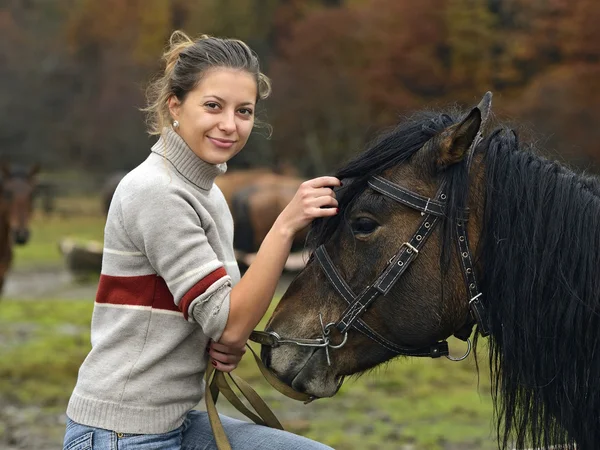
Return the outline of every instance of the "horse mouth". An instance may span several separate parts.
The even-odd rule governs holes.
[[[331,366],[327,364],[325,349],[312,349],[308,352],[304,349],[280,347],[272,349],[267,358],[263,351],[263,359],[277,377],[296,391],[307,394],[315,398],[333,397],[339,390],[343,382],[344,377],[336,374]]]

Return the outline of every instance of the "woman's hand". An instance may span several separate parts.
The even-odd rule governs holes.
[[[342,185],[341,181],[335,177],[327,176],[323,176],[303,182],[291,201],[281,213],[276,222],[285,231],[292,237],[298,232],[307,226],[316,218],[332,216],[338,213],[338,202],[334,192],[333,187]]]
[[[239,346],[231,346],[211,341],[207,348],[210,358],[210,363],[218,370],[224,372],[231,372],[236,368],[246,351],[245,345]]]

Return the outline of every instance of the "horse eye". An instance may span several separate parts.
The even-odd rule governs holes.
[[[369,234],[375,231],[380,225],[373,219],[364,217],[359,218],[355,219],[352,223],[351,227],[354,234]]]

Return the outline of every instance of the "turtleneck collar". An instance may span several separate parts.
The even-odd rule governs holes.
[[[226,163],[214,165],[206,162],[196,155],[189,147],[179,134],[169,127],[166,127],[158,141],[152,146],[152,151],[170,161],[179,173],[192,183],[205,190],[210,190],[216,177],[226,172],[227,168]]]

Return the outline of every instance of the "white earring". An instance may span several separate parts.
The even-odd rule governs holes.
[[[177,128],[179,127],[179,123],[176,119],[174,122],[173,120],[173,128]]]

